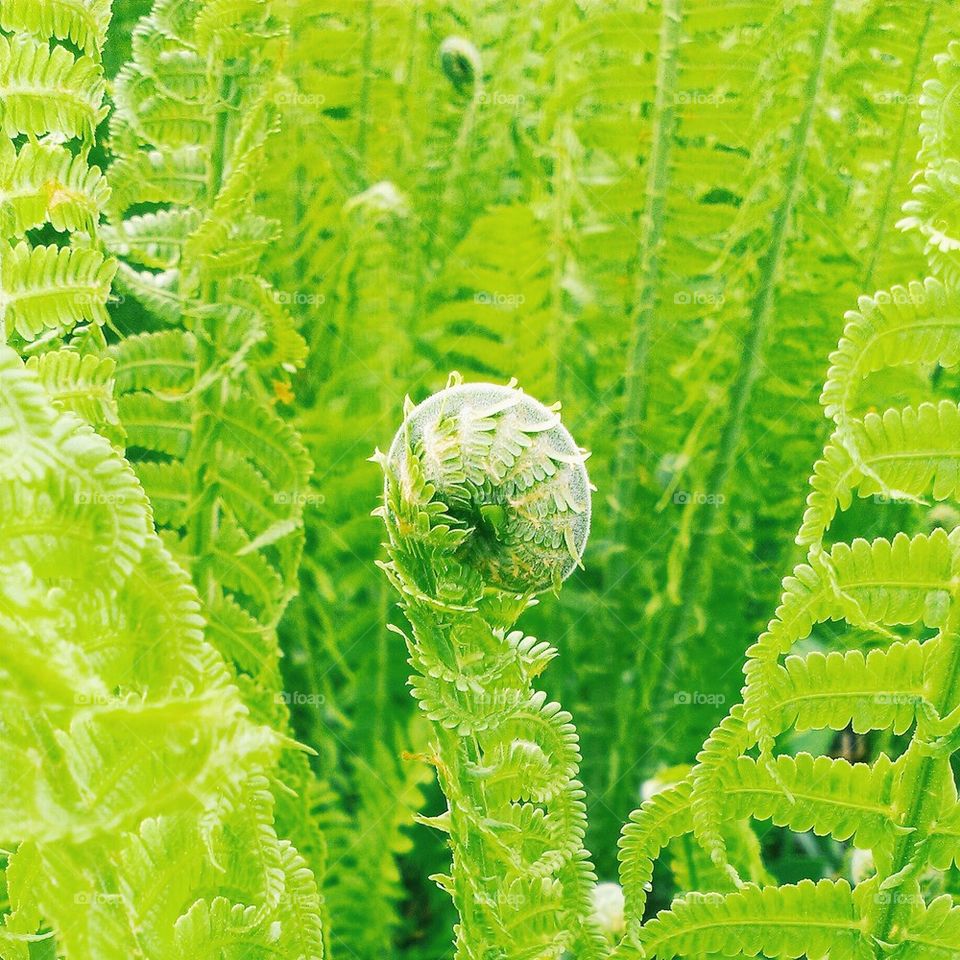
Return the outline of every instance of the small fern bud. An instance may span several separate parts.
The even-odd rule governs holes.
[[[410,206],[408,198],[390,181],[380,181],[345,201],[343,209],[344,217],[348,224],[356,228],[364,226],[402,220],[410,215]]]
[[[560,421],[559,414],[515,387],[484,383],[454,384],[409,411],[389,450],[386,461],[388,520],[393,502],[388,488],[395,477],[401,498],[414,489],[417,477],[433,491],[433,497],[444,505],[448,524],[458,535],[452,544],[458,562],[481,577],[484,585],[515,594],[537,593],[559,585],[580,563],[589,532],[591,511],[590,485],[585,466],[586,456]]]
[[[477,84],[482,76],[482,61],[480,53],[476,46],[467,39],[457,36],[449,36],[440,45],[440,61],[444,73],[458,91],[468,90]]]

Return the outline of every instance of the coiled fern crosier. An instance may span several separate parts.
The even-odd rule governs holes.
[[[412,693],[435,726],[437,739],[433,760],[449,808],[440,816],[421,819],[448,834],[453,859],[450,876],[433,877],[452,897],[461,919],[456,931],[458,958],[595,956],[603,950],[602,936],[590,918],[594,872],[583,843],[586,820],[583,788],[577,779],[580,752],[571,716],[532,685],[558,651],[514,628],[517,619],[538,593],[557,587],[580,562],[590,527],[590,490],[584,454],[561,423],[557,408],[547,408],[512,385],[463,384],[453,377],[450,386],[415,407],[408,402],[405,419],[387,455],[376,454],[385,472],[384,504],[379,511],[387,526],[389,560],[382,565],[400,596],[413,636],[404,635],[410,653]]]

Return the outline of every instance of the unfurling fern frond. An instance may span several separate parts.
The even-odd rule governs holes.
[[[601,936],[590,920],[590,893],[594,878],[583,844],[586,821],[582,787],[576,779],[580,755],[571,716],[531,685],[547,652],[512,627],[535,594],[558,586],[580,561],[590,528],[590,489],[582,453],[560,422],[559,415],[513,387],[454,383],[407,413],[388,454],[378,456],[385,473],[384,502],[380,512],[387,526],[390,561],[384,566],[414,633],[406,639],[415,673],[409,682],[421,708],[435,723],[438,778],[448,802],[448,812],[429,821],[447,831],[453,854],[452,874],[436,880],[452,896],[460,915],[457,937],[458,956],[481,957],[507,942],[515,956],[556,956],[566,948],[583,957],[599,955]]]
[[[624,955],[671,957],[686,952],[779,956],[873,957],[878,950],[900,957],[937,956],[955,932],[950,896],[926,903],[919,879],[925,870],[946,870],[956,860],[956,786],[950,758],[960,747],[957,676],[960,671],[960,555],[957,529],[831,543],[826,538],[842,512],[857,518],[856,499],[874,498],[875,505],[959,499],[960,416],[956,402],[936,395],[930,369],[954,367],[960,357],[957,288],[942,243],[934,252],[927,246],[935,276],[863,298],[849,315],[820,399],[835,429],[814,469],[798,543],[807,548],[807,559],[785,580],[777,613],[747,655],[743,699],[709,736],[689,777],[635,811],[621,839],[621,867],[628,908]],[[747,817],[769,821],[797,832],[814,832],[871,852],[877,873],[852,890],[843,882],[802,883],[796,887],[743,887],[735,893],[705,901],[691,895],[644,925],[642,915],[656,855],[672,839],[692,832],[714,862],[739,883],[723,831],[729,819]],[[911,734],[902,753],[895,761],[883,751],[869,764],[806,754],[776,756],[777,737],[791,730],[840,729]],[[942,120],[945,78],[955,76],[960,46],[936,59],[940,78],[924,86],[921,163],[927,163],[927,183],[951,164],[957,150]],[[871,640],[871,650],[791,652],[816,636],[831,621]],[[897,406],[888,406],[890,384],[898,385]],[[908,369],[910,377],[889,378]]]

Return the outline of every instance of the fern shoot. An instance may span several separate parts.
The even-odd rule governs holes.
[[[559,416],[512,385],[462,384],[455,378],[449,387],[415,407],[408,403],[404,422],[386,455],[377,456],[386,476],[381,514],[387,527],[389,560],[383,567],[398,593],[413,634],[405,638],[415,673],[410,682],[414,697],[433,723],[437,741],[433,760],[448,804],[445,813],[422,820],[448,834],[453,856],[451,874],[434,878],[452,897],[461,917],[456,936],[458,957],[486,957],[506,948],[510,956],[559,956],[567,949],[582,957],[600,956],[602,937],[590,918],[593,872],[584,846],[585,808],[577,773],[580,754],[571,716],[532,684],[556,654],[556,649],[515,629],[516,620],[537,594],[558,587],[580,562],[590,527],[590,487],[581,451],[561,423]]]

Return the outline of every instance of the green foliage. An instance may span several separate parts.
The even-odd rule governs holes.
[[[157,111],[189,102],[211,132],[191,228],[170,240],[169,194],[141,182],[113,191],[89,158],[96,128],[106,114],[100,57],[111,6],[99,0],[12,1],[0,5],[0,64],[4,93],[2,301],[8,342],[33,354],[26,365],[6,346],[0,365],[4,411],[3,629],[5,649],[3,837],[9,856],[2,955],[22,960],[47,947],[57,957],[321,957],[321,900],[313,873],[291,840],[322,866],[322,844],[303,806],[312,781],[306,761],[288,738],[274,631],[297,571],[299,491],[311,470],[306,454],[267,396],[268,379],[297,340],[252,268],[264,222],[237,217],[271,124],[263,91],[250,103],[219,74],[259,82],[255,70],[238,71],[250,15],[265,32],[249,36],[250,45],[282,34],[264,3],[224,11],[213,25],[206,10],[161,1],[136,31],[140,45],[116,86],[112,133],[120,170],[143,161],[161,166],[178,145],[170,124],[155,122],[146,141],[131,98],[151,84]],[[121,259],[128,290],[152,285],[138,269],[166,255],[178,330],[152,330],[167,318],[136,317],[147,330],[106,345],[107,304],[117,261],[104,252],[103,239]],[[125,202],[158,204],[158,212],[138,215],[154,234],[128,227]],[[215,466],[231,468],[233,497],[221,496],[208,474]],[[150,505],[140,481],[156,484],[178,509]],[[263,75],[276,70],[270,46],[256,50]],[[92,426],[128,451],[142,476]],[[230,345],[217,332],[228,321],[237,339]],[[244,643],[256,654],[253,664],[234,653]],[[179,269],[183,248],[197,269]],[[99,225],[103,208],[111,211],[111,227]]]
[[[251,956],[250,949],[277,951],[282,956],[320,956],[319,932],[308,906],[317,889],[301,858],[272,831],[273,801],[266,778],[284,743],[277,733],[251,720],[230,669],[206,638],[197,592],[153,531],[147,500],[129,465],[71,411],[55,411],[39,378],[6,346],[1,359],[5,565],[1,567],[5,645],[2,761],[5,790],[0,815],[3,837],[17,845],[6,870],[10,901],[0,953],[12,960],[27,960],[29,941],[56,939],[57,955],[67,957],[176,957]]]
[[[855,498],[955,500],[956,403],[945,399],[887,408],[881,415],[865,404],[891,400],[869,375],[910,364],[927,376],[927,395],[937,392],[930,365],[944,371],[957,364],[951,280],[944,275],[861,299],[858,311],[850,312],[820,400],[835,427],[810,480],[811,490],[797,542],[808,548],[808,559],[783,581],[783,597],[773,620],[748,653],[742,700],[708,738],[692,773],[662,798],[656,797],[633,814],[621,840],[622,877],[628,906],[628,933],[621,946],[623,955],[674,957],[681,952],[782,956],[874,956],[878,948],[897,956],[928,956],[946,947],[956,909],[952,896],[930,899],[928,873],[948,869],[956,858],[951,826],[958,795],[950,758],[958,749],[960,650],[956,531],[825,543],[839,511],[850,511]],[[670,839],[692,832],[718,867],[725,867],[740,886],[723,831],[728,819],[747,816],[846,842],[870,853],[874,871],[852,890],[846,881],[741,888],[708,900],[692,893],[644,924],[643,913],[653,860]],[[870,765],[803,753],[775,755],[779,738],[790,729],[847,728],[909,734],[899,751],[891,738]],[[844,622],[880,645],[870,652],[815,652],[780,660],[826,621]],[[944,133],[929,119],[943,108],[944,87],[936,80],[924,85],[921,161],[936,170],[949,162]],[[953,43],[936,61],[940,76],[954,74],[960,51]],[[928,249],[932,271],[943,274],[943,262]]]
[[[956,794],[957,342],[960,152],[954,100],[960,70],[950,5],[933,0],[610,0],[417,0],[122,0],[0,0],[0,498],[1,661],[0,956],[22,959],[448,957],[453,932],[460,957],[949,956],[960,939],[960,814]],[[573,434],[593,451],[590,544],[582,457],[554,415],[512,387],[515,376],[535,397],[562,398]],[[370,512],[383,488],[368,454],[394,432],[397,399],[414,398],[385,466],[387,534]],[[453,369],[471,384],[440,391]],[[396,595],[410,626],[391,623]]]
[[[593,452],[599,506],[584,566],[567,584],[564,603],[531,610],[529,631],[556,638],[568,665],[555,693],[578,719],[597,867],[606,880],[615,877],[615,837],[644,784],[662,764],[687,763],[739,692],[737,664],[777,600],[779,573],[800,558],[790,535],[805,495],[796,481],[822,448],[820,412],[808,400],[824,381],[824,359],[838,338],[837,320],[858,295],[926,271],[922,254],[896,227],[918,143],[916,99],[931,57],[947,40],[952,18],[941,3],[576,3],[377,3],[294,3],[283,129],[272,145],[261,209],[285,224],[265,266],[315,344],[301,386],[299,426],[321,475],[323,500],[307,511],[308,543],[300,601],[283,636],[292,657],[325,665],[300,681],[325,700],[322,718],[303,710],[301,733],[326,754],[343,813],[357,809],[356,761],[380,741],[401,743],[415,757],[424,749],[402,693],[402,645],[385,631],[389,601],[372,571],[379,535],[365,516],[378,482],[361,457],[391,433],[390,411],[405,392],[419,401],[442,387],[452,368],[469,379],[504,382],[515,376],[535,396],[562,399],[575,435]],[[885,383],[916,395],[916,378],[904,367]],[[867,538],[896,532],[880,523]]]
[[[285,24],[267,1],[223,6],[214,17],[210,5],[159,3],[132,31],[132,59],[116,76],[110,138],[117,159],[108,172],[113,186],[107,242],[120,261],[119,284],[145,308],[147,331],[130,331],[113,346],[119,411],[134,465],[155,507],[158,527],[197,583],[210,638],[237,671],[237,681],[250,715],[282,732],[287,731],[289,694],[280,675],[276,627],[295,589],[302,544],[302,514],[312,467],[304,447],[281,413],[289,371],[302,359],[303,343],[271,287],[256,271],[257,260],[276,233],[275,223],[249,210],[266,143],[276,128],[275,101]],[[309,817],[313,780],[304,757],[292,755],[274,769],[267,823],[277,805],[273,857],[298,856],[287,842],[292,839],[319,873],[323,870],[323,841]],[[300,899],[299,909],[313,918],[303,946],[320,953],[316,931],[320,902]],[[240,914],[216,921],[244,927]]]

